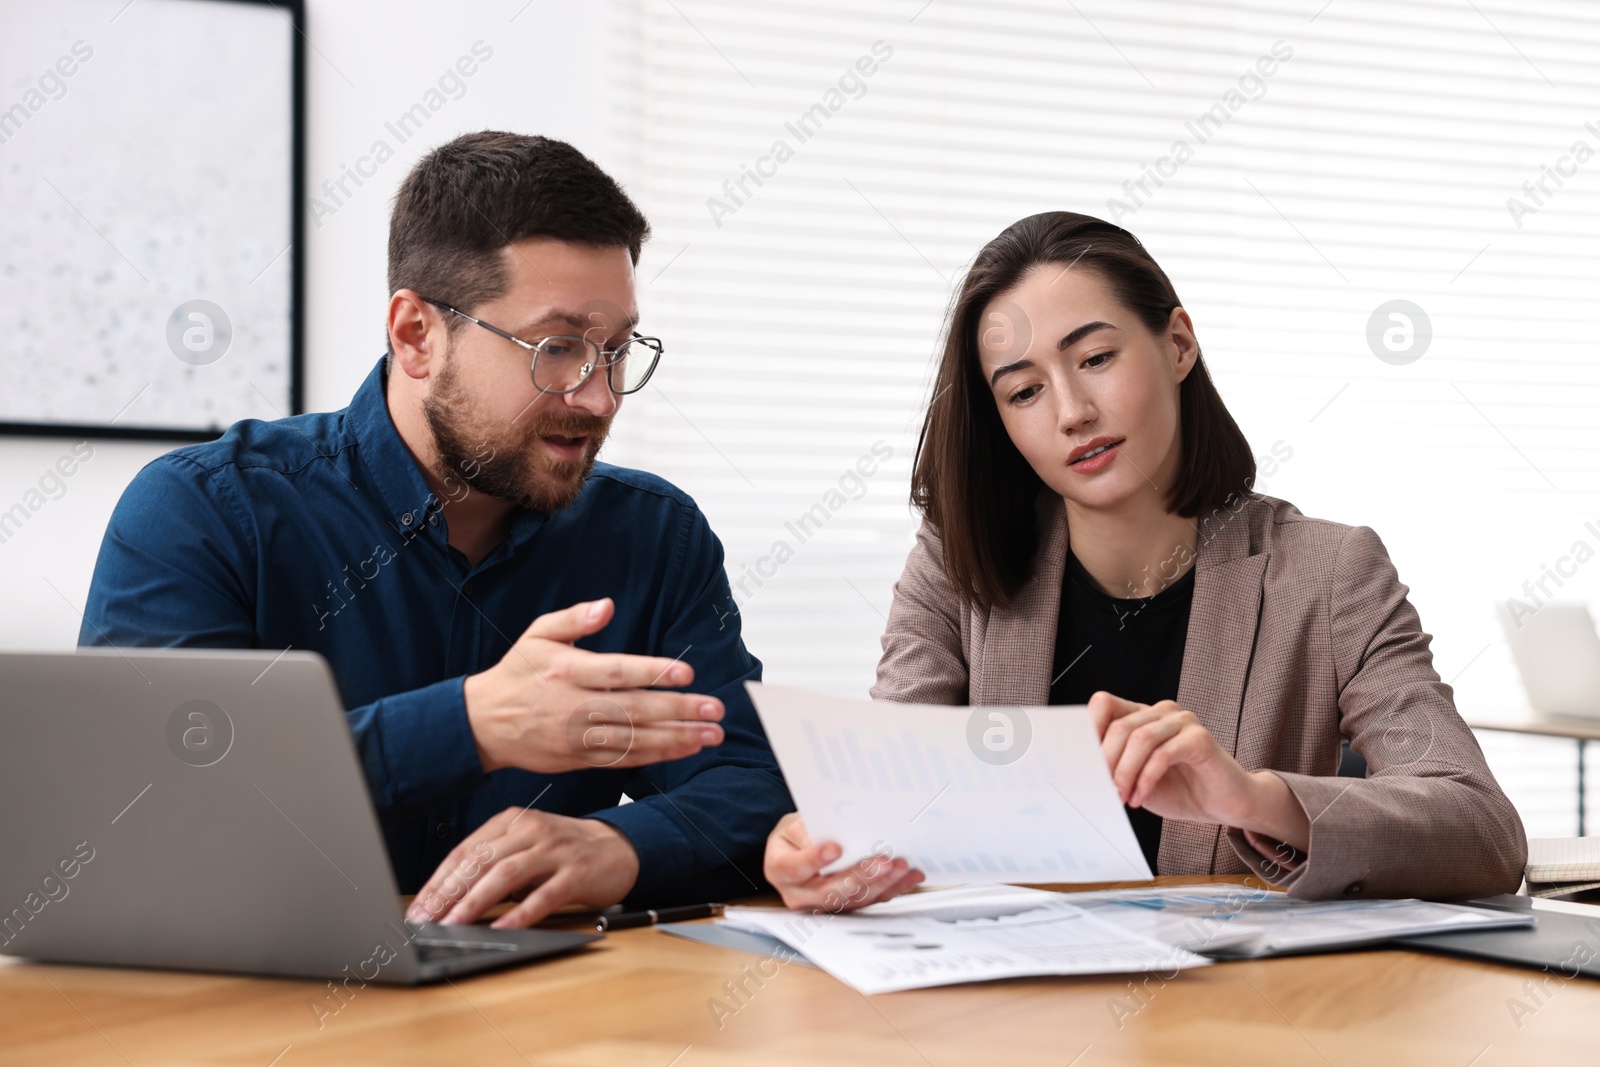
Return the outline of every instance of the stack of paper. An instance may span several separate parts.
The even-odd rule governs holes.
[[[1061,893],[1014,886],[969,886],[917,892],[852,913],[830,915],[770,908],[731,907],[721,923],[661,927],[665,931],[696,940],[814,964],[864,993],[881,993],[965,982],[1029,976],[1156,973],[1170,979],[1178,970],[1224,960],[1363,947],[1411,935],[1531,925],[1533,915],[1416,900],[1306,901],[1234,884]]]
[[[728,908],[723,925],[686,927],[682,936],[758,951],[793,959],[797,953],[865,994],[1022,976],[1174,971],[1223,958],[1251,957],[1364,945],[1416,934],[1530,924],[1532,916],[1419,901],[1301,901],[1233,884],[1066,894],[1023,888],[1013,883],[1082,883],[1148,879],[1151,875],[1105,764],[1086,707],[940,707],[853,700],[751,682],[747,686],[812,839],[838,841],[843,853],[831,871],[877,853],[902,858],[937,883],[964,883],[956,888],[924,891],[839,916],[762,908]],[[1600,881],[1600,850],[1593,850],[1583,875]]]
[[[1532,913],[1512,913],[1412,899],[1315,901],[1292,899],[1282,893],[1229,884],[1072,893],[1064,896],[1075,905],[1126,930],[1219,959],[1251,958],[1367,946],[1411,935],[1532,925]]]
[[[1076,907],[1060,894],[1011,886],[975,886],[916,893],[856,912],[834,915],[755,907],[728,907],[723,924],[738,930],[758,932],[781,941],[836,978],[864,993],[872,994],[973,981],[1045,975],[1077,975],[1157,971],[1169,977],[1179,969],[1209,964],[1206,958],[1123,927]]]

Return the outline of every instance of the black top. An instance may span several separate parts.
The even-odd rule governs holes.
[[[1122,698],[1146,704],[1177,698],[1194,586],[1193,567],[1171,585],[1149,598],[1115,598],[1101,591],[1075,556],[1069,550],[1063,582],[1049,698],[1050,704],[1085,704],[1093,693],[1102,689]],[[1127,808],[1129,818],[1152,872],[1156,872],[1162,819],[1143,809]]]

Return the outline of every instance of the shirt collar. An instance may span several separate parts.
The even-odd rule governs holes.
[[[389,514],[390,525],[403,537],[427,529],[441,544],[448,543],[443,520],[433,521],[444,505],[431,490],[415,457],[398,433],[386,404],[387,358],[380,358],[352,399],[345,418],[357,441],[360,456]],[[480,566],[494,563],[525,543],[545,522],[547,514],[519,508],[513,514],[509,536],[482,561]]]
[[[443,505],[429,487],[420,467],[394,426],[386,401],[386,357],[380,359],[356,392],[347,410],[346,419],[358,443],[360,456],[388,512],[390,524],[400,535],[409,535],[427,526]]]

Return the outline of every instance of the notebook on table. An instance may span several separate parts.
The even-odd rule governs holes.
[[[1538,897],[1558,897],[1600,890],[1600,837],[1577,837],[1573,838],[1535,838],[1529,840],[1529,853],[1525,871],[1529,894]]]

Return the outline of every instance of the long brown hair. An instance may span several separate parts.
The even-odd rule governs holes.
[[[1111,223],[1083,214],[1057,211],[1033,215],[1012,224],[982,248],[962,283],[950,313],[930,407],[917,445],[910,499],[941,537],[946,571],[958,592],[970,603],[985,609],[1007,605],[1031,575],[1038,538],[1035,507],[1044,483],[1010,440],[982,374],[978,354],[978,328],[983,312],[994,298],[1014,287],[1026,271],[1041,264],[1058,264],[1095,272],[1152,333],[1164,333],[1179,302],[1174,285],[1134,235]],[[1180,465],[1166,502],[1169,511],[1191,518],[1226,505],[1252,488],[1257,470],[1249,443],[1225,407],[1198,352],[1195,364],[1180,386]]]

